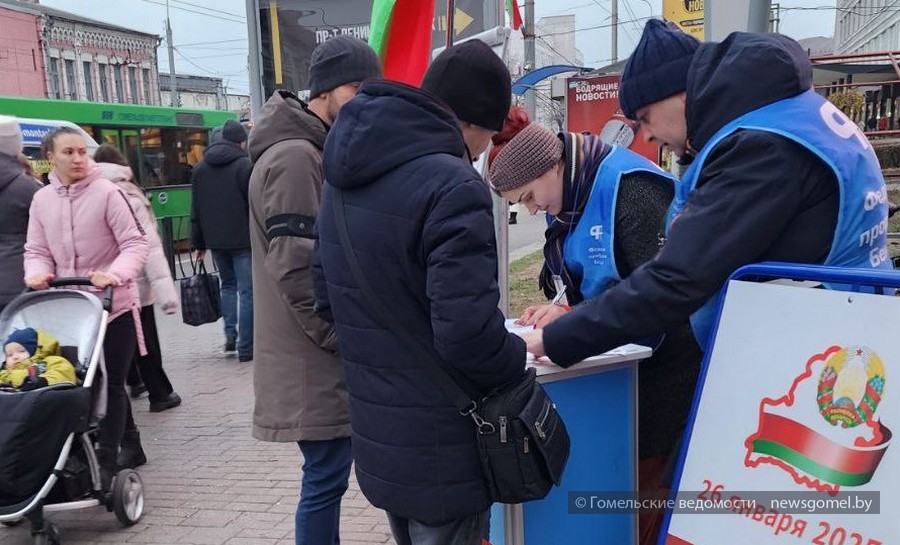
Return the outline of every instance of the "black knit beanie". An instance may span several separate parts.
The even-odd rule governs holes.
[[[447,48],[434,60],[424,76],[421,88],[443,100],[452,110],[458,119],[485,128],[496,131],[501,131],[511,105],[511,77],[508,69],[497,54],[481,40],[473,39]]]
[[[697,39],[677,29],[670,28],[664,21],[652,19],[647,22],[640,40],[628,61],[622,74],[619,89],[619,99],[622,111],[627,118],[635,119],[638,110],[686,90],[687,84],[687,74],[695,52],[700,43]]]
[[[312,53],[309,73],[310,97],[314,98],[321,94],[348,83],[360,82],[381,76],[380,62],[376,54],[369,45],[357,38],[351,36],[341,35],[330,39],[317,46]]]

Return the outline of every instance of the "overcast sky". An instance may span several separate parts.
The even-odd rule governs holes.
[[[176,48],[175,63],[177,72],[222,77],[231,92],[246,93],[249,85],[246,63],[247,55],[247,35],[245,0],[170,0],[174,44]],[[117,0],[113,1],[83,0],[40,0],[42,4],[133,29],[165,36],[165,0]],[[834,27],[834,0],[818,0],[811,10],[809,0],[779,0],[782,10],[781,32],[797,39],[814,36],[832,36]],[[535,0],[537,17],[570,13],[576,13],[576,28],[583,29],[610,24],[610,0]],[[625,58],[634,47],[646,16],[661,14],[661,0],[620,0],[619,58]],[[577,32],[577,47],[583,52],[586,65],[595,67],[606,63],[611,56],[611,35],[608,27]],[[168,56],[164,43],[159,52],[160,71],[168,72]],[[706,0],[706,2],[725,2],[729,0]],[[802,11],[791,8],[805,7]]]

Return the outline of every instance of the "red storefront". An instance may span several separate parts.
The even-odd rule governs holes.
[[[619,102],[618,97],[619,75],[605,75],[602,76],[568,78],[567,83],[566,110],[567,114],[567,130],[573,132],[585,131],[602,136],[605,141],[625,146],[655,162],[659,163],[659,150],[657,145],[644,142],[643,134],[638,123],[626,119],[619,111]]]

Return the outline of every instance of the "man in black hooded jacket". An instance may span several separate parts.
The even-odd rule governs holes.
[[[474,423],[461,415],[408,348],[370,308],[345,259],[332,202],[336,191],[342,191],[351,247],[369,284],[399,324],[410,332],[474,399],[523,376],[525,364],[524,342],[504,329],[504,318],[498,308],[497,259],[490,190],[469,161],[484,152],[492,135],[501,128],[510,106],[510,75],[500,58],[481,42],[471,41],[449,48],[434,61],[422,85],[428,92],[392,82],[370,81],[342,110],[324,146],[325,185],[317,224],[321,272],[316,293],[320,314],[333,314],[349,396],[353,452],[360,489],[372,504],[387,511],[397,545],[451,544],[480,545],[486,530],[490,497],[480,467]]]
[[[221,281],[221,299],[226,339],[224,353],[237,351],[240,362],[250,362],[253,358],[253,306],[248,194],[249,181],[253,165],[246,151],[248,135],[243,126],[235,120],[228,120],[223,127],[221,138],[208,147],[202,160],[193,171],[192,184],[191,242],[199,260],[203,259],[207,249],[211,250]]]
[[[889,269],[885,235],[874,236],[863,245],[859,234],[886,224],[888,207],[883,179],[871,146],[855,125],[812,90],[812,66],[803,49],[794,40],[777,34],[734,33],[720,43],[701,43],[658,20],[650,20],[622,76],[619,99],[626,116],[640,120],[649,140],[669,149],[685,163],[693,163],[681,181],[685,192],[677,197],[666,243],[657,257],[634,272],[627,280],[540,330],[525,335],[529,351],[565,366],[628,342],[659,333],[691,316],[702,347],[706,344],[717,294],[733,271],[746,264],[773,261]],[[871,207],[861,201],[871,196]]]

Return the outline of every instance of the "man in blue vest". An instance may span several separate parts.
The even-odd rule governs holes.
[[[855,124],[812,89],[812,66],[804,50],[792,39],[776,34],[734,33],[720,43],[702,43],[656,19],[650,21],[626,66],[620,82],[620,102],[625,116],[640,121],[647,139],[671,150],[687,168],[671,208],[666,244],[658,256],[615,287],[577,307],[542,330],[525,335],[529,351],[566,366],[619,345],[661,332],[689,316],[702,348],[708,342],[718,294],[730,274],[743,265],[764,261],[780,261],[853,267],[891,268],[886,248],[887,196],[879,165],[869,143]]]

